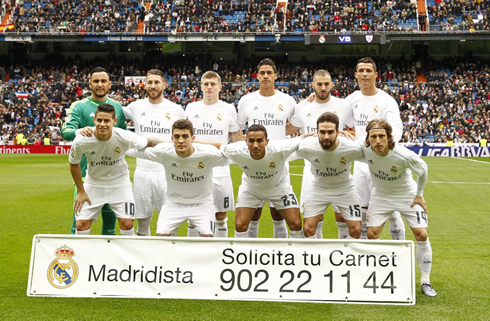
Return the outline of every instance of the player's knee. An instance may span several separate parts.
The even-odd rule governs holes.
[[[368,227],[367,232],[368,239],[379,239],[381,233],[376,231],[376,230],[373,229]]]
[[[79,231],[83,231],[88,230],[91,226],[90,221],[77,221],[76,224],[76,230]]]
[[[121,230],[129,230],[133,228],[133,221],[131,220],[120,220],[119,225]]]
[[[301,219],[299,216],[299,218],[291,220],[290,220],[287,222],[290,230],[294,231],[298,231],[301,230],[302,226]]]
[[[427,230],[423,229],[424,230],[420,230],[414,231],[414,236],[416,240],[416,241],[420,242],[424,242],[426,241],[428,237]]]
[[[361,222],[358,223],[360,224],[356,224],[354,225],[349,227],[349,233],[350,237],[357,239],[360,237],[361,233]]]
[[[313,225],[306,222],[305,223],[303,228],[304,232],[304,236],[306,237],[310,237],[316,234],[316,226],[313,226]]]
[[[238,232],[246,232],[248,228],[249,222],[241,219],[240,218],[236,218],[235,223],[235,230]]]

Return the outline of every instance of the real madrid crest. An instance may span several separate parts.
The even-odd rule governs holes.
[[[216,118],[218,121],[222,121],[222,115],[220,114],[218,114]]]
[[[198,169],[203,169],[205,166],[206,165],[202,162],[199,162],[198,165]]]
[[[379,113],[379,107],[377,106],[375,106],[373,110],[375,114],[376,113]]]
[[[114,151],[114,152],[118,154],[121,153],[121,148],[120,147],[116,147]]]
[[[394,173],[396,173],[398,170],[396,166],[392,166],[391,168],[391,172]]]
[[[271,162],[269,166],[269,168],[274,169],[272,168],[276,168],[276,164],[273,162]]]
[[[52,261],[48,268],[47,273],[47,277],[50,284],[54,287],[60,289],[64,289],[69,287],[73,285],[76,281],[78,277],[79,273],[79,269],[77,264],[72,258],[75,254],[74,250],[65,245],[55,250],[56,259]]]
[[[283,105],[281,104],[278,105],[278,110],[281,111],[285,110],[284,109]]]
[[[171,114],[170,113],[166,113],[165,118],[166,120],[170,120],[171,118]]]
[[[346,164],[346,160],[343,156],[340,160],[340,164],[343,165],[345,165]]]

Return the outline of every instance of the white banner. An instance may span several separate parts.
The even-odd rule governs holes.
[[[125,85],[139,85],[139,83],[146,84],[146,76],[125,76]]]
[[[33,240],[27,296],[166,298],[223,300],[249,300],[345,303],[369,303],[411,305],[415,304],[415,272],[414,245],[412,241],[297,240],[289,239],[217,239],[176,237],[172,238],[106,236],[36,235]]]

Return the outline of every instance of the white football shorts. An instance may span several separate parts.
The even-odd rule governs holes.
[[[156,209],[159,215],[160,211],[166,199],[167,189],[167,184],[164,170],[150,171],[136,168],[134,175],[134,180],[133,187],[135,203],[135,219],[143,219],[151,217]]]

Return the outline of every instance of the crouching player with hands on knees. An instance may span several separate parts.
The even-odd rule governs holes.
[[[133,223],[134,217],[134,201],[128,167],[125,158],[125,152],[130,149],[142,149],[150,145],[154,142],[128,131],[114,127],[117,122],[116,114],[114,106],[104,103],[97,108],[94,119],[95,128],[94,135],[89,136],[77,135],[71,147],[69,158],[71,174],[78,190],[74,206],[74,211],[76,215],[76,235],[89,235],[92,221],[97,219],[100,211],[104,204],[109,204],[115,213],[120,225],[121,235],[134,235]],[[86,178],[83,183],[80,163],[85,153],[88,165]]]
[[[245,142],[232,143],[221,148],[224,155],[241,167],[243,172],[242,183],[239,188],[235,214],[235,237],[244,238],[248,237],[247,229],[257,207],[265,200],[270,200],[287,223],[290,230],[290,238],[303,238],[303,233],[298,202],[288,178],[288,173],[285,164],[289,156],[296,151],[299,144],[304,137],[311,134],[303,135],[299,138],[271,141],[267,137],[267,131],[263,125],[252,124],[247,130]]]
[[[351,174],[351,165],[354,160],[364,160],[361,144],[344,137],[339,137],[339,117],[331,112],[324,112],[317,120],[316,124],[318,137],[308,137],[301,142],[298,148],[297,155],[311,163],[312,184],[304,208],[304,233],[306,238],[316,238],[316,231],[318,223],[322,220],[324,214],[330,204],[336,207],[341,213],[349,229],[349,238],[359,239],[361,232],[361,211],[360,202],[354,184],[354,180]]]
[[[373,119],[366,128],[366,140],[363,149],[370,170],[373,186],[372,197],[369,204],[367,216],[367,231],[369,239],[379,239],[381,232],[388,217],[395,211],[399,211],[411,228],[416,240],[416,257],[421,273],[421,287],[424,294],[432,297],[437,295],[430,283],[430,275],[432,260],[432,251],[427,232],[428,220],[426,203],[423,195],[423,191],[428,175],[428,169],[426,164],[418,155],[404,147],[395,144],[392,134],[392,129],[389,123],[383,119]],[[412,177],[412,170],[417,176],[417,183]]]
[[[172,143],[162,143],[153,148],[148,148],[142,151],[130,151],[129,156],[134,156],[163,164],[167,182],[167,200],[163,205],[157,223],[156,236],[169,236],[177,230],[180,225],[186,221],[195,226],[201,237],[213,237],[215,225],[215,212],[213,196],[213,183],[212,179],[214,167],[228,165],[230,161],[215,147],[203,144],[194,143],[195,136],[192,123],[188,120],[181,119],[176,121],[172,126]]]

